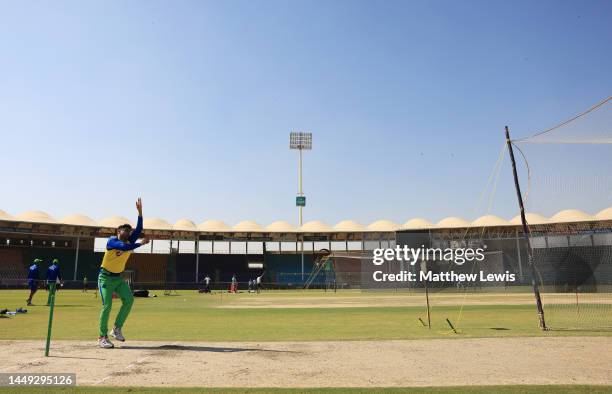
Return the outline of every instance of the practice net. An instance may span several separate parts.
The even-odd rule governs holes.
[[[546,219],[534,214],[526,216],[530,232],[530,244],[536,275],[536,281],[540,287],[546,325],[551,329],[612,329],[612,108],[612,103],[609,97],[579,114],[550,128],[513,141],[520,169],[525,205],[528,212],[544,213]]]

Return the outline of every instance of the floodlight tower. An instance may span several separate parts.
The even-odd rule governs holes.
[[[312,150],[312,133],[304,132],[290,132],[290,149],[299,151],[298,172],[298,194],[296,198],[296,205],[299,211],[299,226],[302,226],[303,222],[303,215],[302,210],[306,203],[306,199],[303,193],[302,186],[302,150]]]
[[[302,150],[312,150],[312,133],[306,132],[290,132],[290,149],[299,151],[298,170],[298,194],[296,198],[296,205],[298,208],[298,220],[300,228],[303,224],[303,214],[302,210],[306,203],[306,198],[303,193],[302,186]],[[303,236],[300,243],[301,249],[301,261],[302,281],[304,278],[304,253]]]

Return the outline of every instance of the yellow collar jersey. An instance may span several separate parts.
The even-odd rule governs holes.
[[[124,251],[116,249],[110,249],[105,252],[101,266],[101,267],[110,272],[115,273],[120,273],[124,271],[127,262],[130,256],[134,252],[130,251]]]

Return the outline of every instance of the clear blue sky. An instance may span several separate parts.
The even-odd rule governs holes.
[[[212,218],[232,223],[251,218],[265,225],[277,219],[296,222],[297,152],[287,149],[290,130],[313,131],[314,150],[305,154],[304,187],[308,200],[304,220],[320,219],[332,224],[348,218],[368,223],[381,217],[401,222],[416,216],[435,221],[451,214],[471,219],[489,209],[476,203],[503,145],[503,126],[509,124],[516,138],[547,128],[610,95],[612,84],[612,1],[175,1],[71,1],[12,2],[0,0],[0,114],[2,185],[0,209],[15,215],[30,209],[44,210],[58,218],[77,211],[98,219],[117,214],[134,217],[133,200],[142,195],[146,215],[173,221],[185,217],[198,222]],[[534,189],[532,207],[547,215],[570,206],[593,212],[612,205],[610,174],[612,159],[610,147],[547,147],[531,148],[527,156],[547,158],[534,167],[534,180],[546,173],[577,180],[585,170],[596,185],[557,193],[555,187]],[[516,201],[506,159],[491,211],[506,218],[516,215]],[[583,169],[566,164],[577,153]],[[540,157],[536,149],[548,150]]]

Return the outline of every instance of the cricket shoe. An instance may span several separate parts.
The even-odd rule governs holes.
[[[110,335],[112,336],[117,340],[123,342],[125,341],[125,337],[123,336],[120,328],[116,327],[114,327],[111,331]]]
[[[110,341],[107,336],[105,336],[99,338],[98,343],[100,348],[111,349],[109,348],[114,348],[114,344],[111,342]]]

